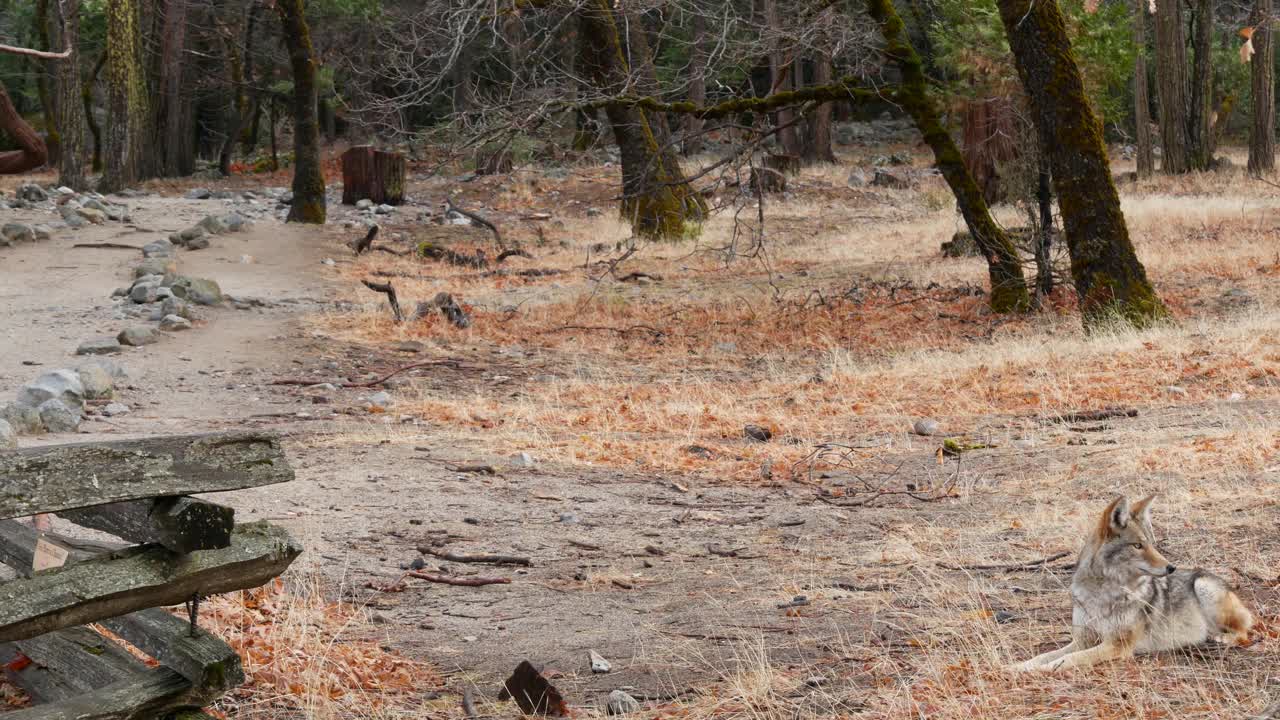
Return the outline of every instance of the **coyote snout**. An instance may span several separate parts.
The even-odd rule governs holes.
[[[1010,667],[1022,671],[1082,667],[1109,660],[1197,644],[1213,639],[1236,644],[1245,644],[1254,618],[1221,578],[1202,570],[1180,571],[1158,551],[1149,517],[1153,495],[1131,506],[1125,497],[1116,498],[1105,510],[1094,529],[1086,537],[1071,584],[1073,639],[1068,646]]]

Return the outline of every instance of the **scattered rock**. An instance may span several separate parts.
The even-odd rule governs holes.
[[[207,235],[204,235],[197,238],[187,241],[185,245],[186,249],[191,251],[209,248],[211,244]]]
[[[758,425],[749,424],[744,426],[743,433],[746,438],[755,442],[769,442],[772,438],[772,430]]]
[[[223,298],[221,291],[217,283],[211,280],[199,278],[193,278],[184,276],[176,279],[170,287],[175,296],[197,304],[211,306],[220,304]]]
[[[227,233],[229,229],[226,223],[220,218],[214,215],[209,215],[204,218],[198,223],[198,227],[204,228],[207,232],[215,235],[219,235]]]
[[[529,468],[534,466],[536,462],[530,454],[526,452],[522,452],[511,456],[511,465],[514,467],[520,467]]]
[[[1185,396],[1188,394],[1186,389],[1179,386],[1166,386],[1166,392],[1171,395],[1178,396]]]
[[[896,168],[876,168],[871,184],[878,187],[897,189],[909,189],[913,187],[916,181],[914,176],[908,169]]]
[[[108,417],[114,417],[128,414],[131,410],[130,406],[117,402],[112,402],[102,408],[102,414]]]
[[[129,295],[130,299],[135,303],[140,304],[145,304],[155,302],[160,298],[158,297],[161,280],[155,279],[155,276],[145,276],[136,282],[130,290]]]
[[[185,199],[196,200],[208,199],[212,197],[212,192],[206,188],[193,188],[187,192],[184,196]]]
[[[176,332],[191,329],[192,325],[190,321],[177,315],[167,315],[162,317],[159,323],[159,329],[168,332]]]
[[[125,329],[118,334],[117,339],[122,345],[137,347],[153,344],[159,341],[159,336],[153,328],[141,326],[133,326]]]
[[[30,202],[43,202],[48,200],[48,193],[39,185],[27,183],[19,187],[15,194],[20,199]]]
[[[116,338],[112,337],[96,337],[85,341],[76,349],[76,355],[97,355],[118,353],[122,351],[122,347]]]
[[[87,207],[80,207],[75,210],[76,214],[85,220],[93,224],[103,224],[108,220],[107,215],[103,211]]]
[[[383,204],[379,205],[375,208],[375,213],[383,215],[394,213],[395,209],[393,206]]]
[[[169,240],[172,244],[185,246],[193,240],[203,237],[207,234],[207,230],[200,225],[196,225],[169,236]]]
[[[60,206],[59,213],[65,223],[70,227],[74,229],[81,228],[88,224],[86,220],[77,214],[76,208],[69,204]]]
[[[36,240],[40,241],[52,239],[52,230],[48,225],[40,224],[32,226],[32,227]]]
[[[373,201],[367,198],[357,200],[355,206],[357,210],[367,210],[373,207]]]
[[[30,435],[45,432],[37,409],[15,403],[10,403],[0,408],[0,419],[4,419],[19,435]]]
[[[0,419],[0,450],[17,448],[17,433],[7,420]]]
[[[611,665],[604,657],[594,650],[589,650],[589,655],[590,665],[592,673],[599,674],[609,673],[611,670]]]
[[[171,296],[163,300],[160,307],[161,317],[170,316],[177,316],[184,319],[191,320],[196,319],[196,314],[189,304],[180,298]]]
[[[69,369],[61,369],[46,373],[19,389],[16,399],[17,404],[37,408],[49,399],[57,399],[69,407],[82,408],[85,395],[84,387],[77,372]]]
[[[34,229],[29,225],[18,223],[8,223],[0,227],[0,238],[11,243],[24,242],[33,242],[36,238]]]
[[[922,418],[916,420],[913,425],[913,432],[918,435],[925,436],[934,436],[938,434],[939,430],[939,423],[935,420],[931,418]]]
[[[77,368],[78,376],[83,389],[83,398],[92,400],[112,398],[115,383],[109,371],[101,365],[90,363]]]
[[[563,513],[559,515],[558,522],[565,524],[580,524],[580,519],[575,513]]]
[[[237,213],[231,213],[222,217],[221,221],[225,226],[229,232],[239,232],[249,229],[253,224],[247,218]]]
[[[639,712],[642,708],[640,702],[622,690],[614,690],[609,694],[607,702],[607,711],[609,715],[621,715]]]
[[[173,261],[164,257],[154,257],[145,260],[135,266],[133,271],[135,280],[151,275],[164,277],[163,276],[176,272],[177,266]]]
[[[865,171],[859,168],[855,168],[848,177],[847,182],[847,186],[851,188],[862,188],[871,183]]]
[[[366,407],[371,410],[376,410],[385,411],[389,409],[393,406],[394,402],[389,393],[382,391],[370,396],[366,399]]]
[[[38,410],[41,422],[48,431],[53,433],[66,432],[75,432],[78,428],[81,419],[80,412],[72,409],[58,399],[48,399],[39,405]]]

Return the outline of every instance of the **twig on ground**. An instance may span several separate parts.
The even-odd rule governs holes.
[[[103,249],[125,249],[129,250],[142,251],[143,247],[121,243],[104,242],[100,243],[76,243],[71,246],[74,248]]]
[[[1072,423],[1097,421],[1120,417],[1136,417],[1140,412],[1134,408],[1109,408],[1101,410],[1066,413],[1061,415],[1043,416],[1039,418],[1042,423]]]
[[[531,566],[531,559],[527,557],[489,554],[463,554],[423,547],[418,547],[419,552],[452,562],[465,563],[505,564],[512,565]]]
[[[404,318],[394,287],[389,283],[376,283],[368,279],[362,280],[362,284],[372,290],[386,295],[389,303],[393,312],[394,318],[397,323],[403,322]]]
[[[601,546],[596,545],[580,541],[569,539],[568,543],[572,546],[588,550],[597,551],[602,550]]]
[[[498,584],[509,584],[513,581],[509,578],[487,577],[474,576],[466,577],[454,577],[417,571],[408,571],[407,576],[425,580],[430,582],[458,586],[474,587]]]
[[[353,248],[357,256],[370,249],[374,240],[379,232],[379,226],[375,224],[370,227],[368,232],[363,238],[359,239],[353,244]]]
[[[436,366],[445,366],[457,369],[461,366],[458,360],[439,360],[418,362],[403,366],[383,376],[373,380],[362,382],[350,382],[332,383],[339,387],[348,388],[364,388],[376,386],[406,371],[423,367]],[[312,379],[285,378],[272,381],[271,385],[309,386],[323,384],[323,381]]]
[[[454,204],[451,198],[446,197],[445,202],[445,206],[446,212],[452,211],[457,213],[488,229],[493,233],[495,241],[499,248],[506,251],[507,249],[500,232],[494,224],[488,220],[473,212],[465,209]]]
[[[944,563],[938,563],[938,567],[951,570],[1002,570],[1006,571],[1024,569],[1031,569],[1043,566],[1071,555],[1070,551],[1063,551],[1040,559],[1018,563],[1005,564],[952,565]]]

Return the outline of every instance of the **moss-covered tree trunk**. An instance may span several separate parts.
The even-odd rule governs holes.
[[[622,215],[628,219],[637,235],[657,239],[678,239],[697,235],[707,210],[705,202],[688,182],[681,168],[662,116],[635,106],[615,103],[605,107],[621,156],[623,186]],[[588,0],[578,11],[580,33],[584,42],[583,58],[586,71],[600,92],[620,96],[633,86],[655,87],[657,78],[645,77],[653,73],[651,57],[645,34],[634,19],[625,24],[633,30],[627,33],[610,0]]]
[[[60,0],[57,6],[57,21],[52,26],[52,36],[57,47],[71,50],[71,55],[55,64],[55,85],[57,97],[57,125],[61,142],[61,161],[59,167],[59,184],[81,192],[88,188],[86,176],[85,114],[82,102],[82,92],[79,63],[79,0]]]
[[[321,165],[317,106],[318,96],[314,52],[305,16],[304,0],[276,0],[276,7],[280,15],[285,45],[288,50],[294,83],[293,97],[295,152],[292,204],[287,221],[323,224],[326,218],[325,186]]]
[[[1136,326],[1146,326],[1167,315],[1132,246],[1111,173],[1099,119],[1091,108],[1057,0],[997,0],[1019,75],[1030,99],[1033,117],[1049,155],[1053,182],[1058,198],[1071,260],[1071,272],[1086,327],[1111,318],[1121,318]],[[1173,2],[1161,3],[1161,11]]]
[[[1145,17],[1149,4],[1149,0],[1134,0],[1134,10],[1133,27],[1135,51],[1134,90],[1136,156],[1137,176],[1142,179],[1150,178],[1154,173],[1154,156],[1150,117],[1150,103],[1146,57],[1146,29]]]
[[[98,188],[103,193],[116,192],[137,183],[141,178],[142,154],[154,148],[154,144],[147,136],[149,112],[149,99],[141,59],[141,39],[138,8],[135,0],[108,0],[106,4],[107,52],[106,68],[108,94],[107,105],[108,113],[105,146],[105,169]]]
[[[1248,167],[1250,173],[1256,176],[1272,172],[1275,168],[1276,116],[1274,78],[1274,44],[1272,26],[1273,0],[1255,0],[1251,22],[1255,29],[1252,38],[1255,53],[1251,60],[1251,76],[1252,106]]]
[[[899,67],[903,82],[894,97],[910,115],[934,154],[936,163],[956,198],[957,204],[978,247],[987,260],[992,289],[990,302],[992,309],[998,312],[1016,312],[1030,309],[1031,302],[1024,279],[1022,267],[1013,245],[1006,233],[994,222],[982,193],[966,167],[961,154],[949,132],[940,122],[937,108],[929,93],[921,59],[907,40],[903,24],[891,0],[866,0],[869,12],[879,25],[885,42],[884,53]]]
[[[1193,27],[1193,40],[1194,58],[1188,118],[1188,160],[1190,169],[1201,171],[1211,169],[1213,162],[1214,141],[1213,136],[1213,84],[1212,47],[1214,16],[1214,0],[1194,0]]]
[[[1154,16],[1155,38],[1155,63],[1162,155],[1162,171],[1166,174],[1181,174],[1190,171],[1188,139],[1188,71],[1182,0],[1165,0],[1157,3],[1157,11]]]
[[[105,51],[100,54],[89,75],[82,84],[81,93],[85,122],[89,131],[92,142],[92,155],[91,168],[93,172],[101,172],[103,167],[103,143],[101,129],[93,110],[93,90],[105,65],[106,57]]]

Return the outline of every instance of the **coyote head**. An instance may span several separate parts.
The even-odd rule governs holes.
[[[1132,580],[1142,575],[1161,576],[1172,574],[1176,569],[1157,549],[1150,518],[1152,495],[1131,506],[1126,498],[1122,496],[1112,501],[1100,518],[1095,537],[1096,549],[1095,558],[1104,574],[1119,579]]]

